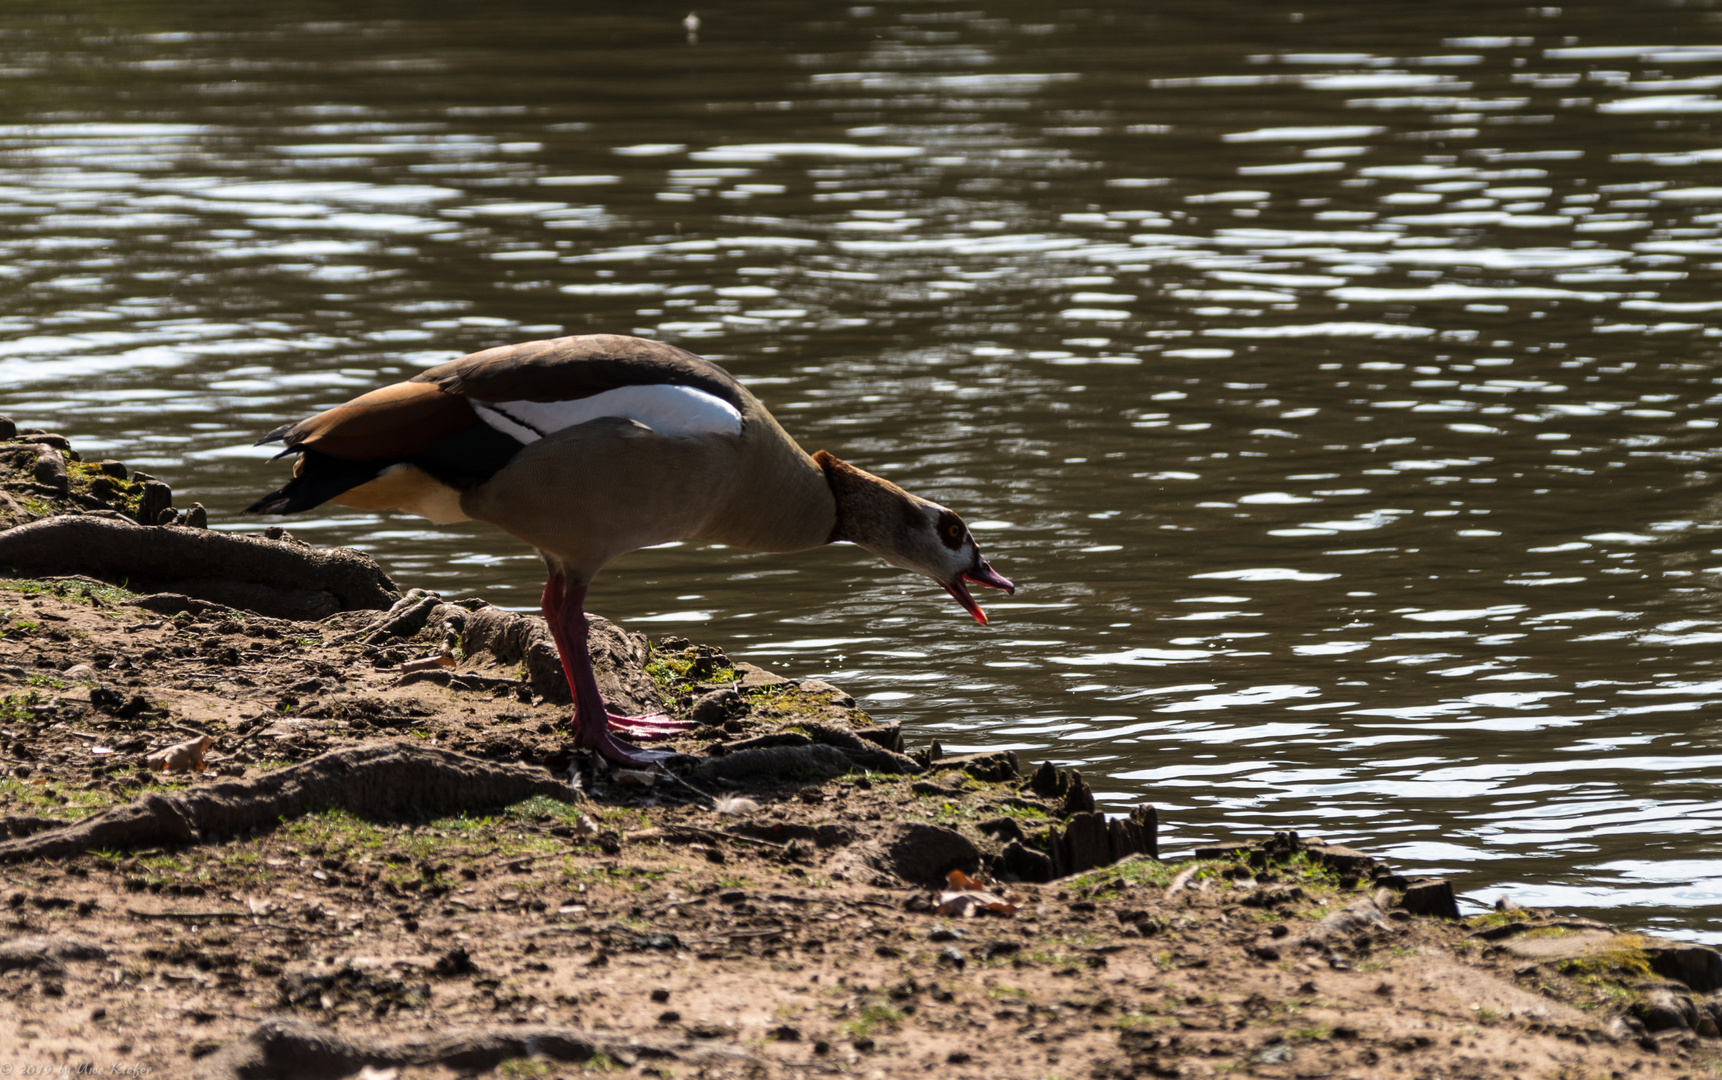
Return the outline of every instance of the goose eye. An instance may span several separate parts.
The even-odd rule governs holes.
[[[959,538],[962,530],[960,526],[953,524],[947,528],[947,534],[950,538],[955,539]]]

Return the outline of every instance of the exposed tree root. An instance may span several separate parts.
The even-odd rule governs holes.
[[[813,740],[821,744],[835,747],[843,752],[857,768],[885,773],[906,775],[922,772],[922,767],[909,756],[886,749],[845,726],[803,720],[795,725],[809,734]]]
[[[337,807],[361,816],[384,817],[419,811],[445,815],[467,809],[505,805],[541,794],[567,802],[572,797],[569,787],[541,768],[493,763],[433,747],[390,743],[342,749],[247,780],[201,786],[172,794],[152,794],[76,823],[0,842],[0,862],[70,856],[91,850],[199,843],[274,825],[278,820]]]
[[[64,961],[74,961],[100,959],[108,955],[107,950],[97,944],[60,934],[53,937],[34,935],[11,938],[0,942],[0,973],[22,968],[49,974],[58,974],[64,971]]]
[[[305,1023],[291,1020],[268,1020],[258,1026],[244,1042],[231,1045],[205,1060],[194,1074],[195,1080],[326,1080],[348,1076],[367,1066],[443,1066],[467,1072],[490,1071],[509,1059],[537,1056],[563,1062],[584,1063],[602,1054],[625,1066],[645,1058],[674,1059],[711,1064],[732,1063],[740,1073],[755,1061],[748,1053],[725,1047],[608,1038],[558,1025],[510,1025],[506,1027],[455,1029],[437,1034],[376,1041],[349,1039]]]
[[[439,615],[460,634],[466,652],[489,651],[505,664],[522,663],[532,691],[551,703],[569,704],[573,701],[555,644],[543,618],[509,611],[486,605],[470,612],[452,605],[439,609]],[[645,635],[625,630],[603,618],[588,613],[590,628],[588,646],[599,687],[607,704],[614,710],[629,714],[661,712],[663,704],[655,685],[643,670],[648,658]]]
[[[841,775],[856,766],[840,748],[811,743],[806,745],[779,745],[742,750],[700,762],[687,774],[698,780],[724,779],[737,781],[760,776],[781,777],[797,775],[823,777]]]
[[[0,564],[31,575],[87,574],[141,591],[171,592],[283,618],[316,619],[344,610],[387,608],[398,598],[398,590],[374,560],[358,552],[191,528],[142,526],[111,513],[52,517],[0,532]]]

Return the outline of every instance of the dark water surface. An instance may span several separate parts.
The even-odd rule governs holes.
[[[158,473],[223,527],[285,474],[249,443],[267,428],[464,351],[567,332],[630,331],[679,343],[729,366],[796,435],[960,510],[1020,592],[976,627],[936,588],[847,547],[779,557],[684,545],[631,555],[599,579],[592,606],[638,629],[691,636],[791,674],[820,672],[950,748],[1008,747],[1082,766],[1110,809],[1147,797],[1163,807],[1168,849],[1288,827],[1358,844],[1413,869],[1449,873],[1480,902],[1500,894],[1722,942],[1722,708],[1717,365],[1722,315],[1722,23],[1713,4],[1309,3],[1100,4],[1063,13],[1027,3],[734,4],[706,10],[690,43],[679,8],[644,2],[592,17],[567,4],[283,3],[11,3],[0,34],[0,371],[7,413]],[[533,606],[541,573],[531,553],[495,531],[330,509],[294,532],[375,552],[401,583]]]

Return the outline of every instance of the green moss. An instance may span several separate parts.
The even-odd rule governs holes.
[[[0,590],[15,592],[29,596],[52,596],[91,606],[117,606],[134,599],[137,594],[122,587],[99,582],[79,580],[42,580],[23,578],[0,578]]]
[[[1063,887],[1074,890],[1089,889],[1101,883],[1120,882],[1126,884],[1148,883],[1164,888],[1180,873],[1194,865],[1202,867],[1195,880],[1214,876],[1209,868],[1225,865],[1217,862],[1192,863],[1188,862],[1170,863],[1145,858],[1094,870],[1074,877],[1063,883]]]
[[[77,820],[122,801],[120,797],[104,789],[85,790],[65,787],[52,781],[39,784],[11,777],[0,778],[0,796],[10,797],[15,805],[22,804],[22,809],[35,815]]]
[[[1518,911],[1488,911],[1470,917],[1464,920],[1465,925],[1475,929],[1489,929],[1521,921],[1525,913]]]
[[[843,1026],[851,1035],[857,1038],[867,1036],[880,1027],[887,1027],[894,1030],[902,1023],[905,1014],[900,1010],[887,1005],[875,1003],[864,1006],[857,1017],[846,1022]]]
[[[649,827],[651,823],[649,817],[644,810],[624,807],[601,807],[593,806],[590,813],[601,825],[621,830],[628,830]]]
[[[1652,972],[1650,957],[1644,946],[1647,940],[1638,934],[1622,934],[1609,939],[1606,943],[1582,956],[1564,959],[1553,965],[1561,974],[1576,978],[1588,978],[1615,982],[1625,979],[1648,977]]]
[[[578,805],[560,801],[548,796],[535,796],[506,808],[504,816],[520,821],[574,823],[584,816],[584,812]]]
[[[732,665],[716,665],[709,655],[703,655],[694,647],[670,651],[654,644],[651,648],[644,670],[658,685],[668,688],[683,686],[696,682],[714,683],[739,681],[739,676]]]
[[[35,719],[35,714],[31,711],[33,707],[43,704],[43,696],[37,691],[31,690],[0,697],[0,721],[27,722]]]

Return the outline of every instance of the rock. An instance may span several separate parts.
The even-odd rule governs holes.
[[[1030,786],[1036,794],[1049,799],[1062,799],[1062,804],[1058,812],[1060,817],[1067,817],[1079,813],[1092,813],[1095,808],[1092,792],[1077,770],[1071,769],[1061,771],[1047,761],[1039,767],[1030,779]]]
[[[173,497],[171,489],[167,484],[152,480],[145,483],[139,506],[137,517],[139,523],[148,526],[154,526],[159,524],[165,510],[170,509]]]
[[[1020,767],[1015,751],[997,751],[984,753],[941,757],[936,763],[939,770],[959,770],[979,781],[993,783],[1007,782],[1019,778]]]
[[[1649,957],[1651,968],[1659,975],[1679,982],[1700,993],[1708,993],[1722,988],[1722,955],[1705,946],[1678,942],[1658,942],[1647,938],[1644,948]]]
[[[1644,998],[1633,1005],[1631,1011],[1644,1025],[1648,1031],[1655,1032],[1673,1029],[1689,1030],[1699,1021],[1696,1009],[1690,998],[1665,989],[1653,989],[1645,992]]]
[[[1002,842],[1008,843],[1012,841],[1025,842],[1026,838],[1020,825],[1015,819],[1007,817],[1001,817],[982,822],[978,827],[979,831],[986,835],[992,836]]]
[[[186,512],[185,527],[197,529],[208,529],[207,511],[201,503],[194,503],[190,510]]]
[[[1056,827],[1048,831],[1048,846],[1054,877],[1063,877],[1116,862],[1125,857],[1138,854],[1157,857],[1157,811],[1145,804],[1133,810],[1129,818],[1109,821],[1101,813],[1090,811],[1071,814],[1062,831]]]
[[[733,689],[721,689],[707,693],[696,700],[690,712],[690,718],[699,723],[711,726],[718,726],[729,720],[746,716],[750,709],[748,702],[740,693]]]
[[[1460,917],[1451,883],[1441,879],[1414,882],[1406,888],[1398,905],[1414,915],[1421,915],[1456,920]]]
[[[57,497],[65,497],[70,494],[70,479],[65,458],[58,450],[45,446],[40,452],[33,470],[33,477],[39,484],[52,489]]]
[[[1058,770],[1051,762],[1043,762],[1031,777],[1031,788],[1036,794],[1046,798],[1060,797],[1064,792],[1064,783]]]
[[[1048,849],[1052,857],[1055,875],[1062,877],[1110,863],[1105,815],[1097,813],[1076,813],[1069,817],[1062,832],[1056,827],[1049,831]]]
[[[740,686],[745,689],[786,684],[790,680],[778,674],[745,662],[741,662],[733,665],[739,677]]]
[[[831,704],[845,708],[851,708],[855,706],[856,702],[852,696],[838,687],[826,681],[815,679],[802,680],[798,685],[799,691],[806,694],[831,694]]]
[[[0,416],[0,440],[11,440],[15,438],[17,434],[17,428],[15,422],[9,417]]]
[[[1055,876],[1051,858],[1044,853],[1028,847],[1020,840],[1012,840],[1005,848],[999,863],[1001,872],[1015,876],[1019,881],[1041,883],[1053,880]]]
[[[1342,874],[1367,872],[1381,860],[1355,849],[1334,844],[1310,843],[1301,847],[1311,859]]]

